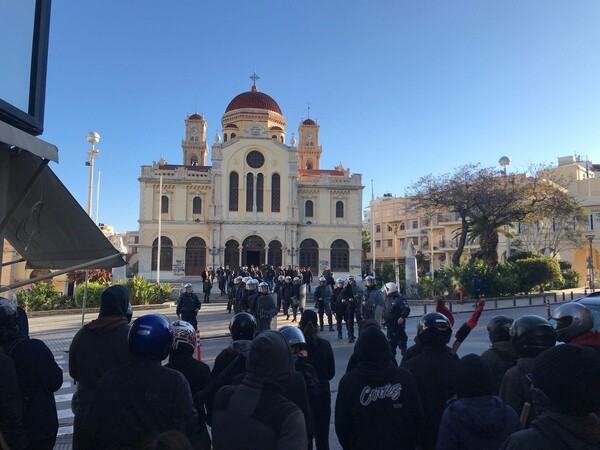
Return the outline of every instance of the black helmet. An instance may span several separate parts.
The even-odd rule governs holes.
[[[18,317],[17,310],[14,304],[8,300],[4,298],[0,297],[0,340],[10,339],[16,336],[18,331]]]
[[[282,334],[288,342],[292,348],[296,345],[302,349],[306,348],[306,342],[305,337],[302,331],[298,327],[290,326],[284,326],[277,331]]]
[[[590,330],[594,327],[594,317],[592,312],[586,307],[580,303],[570,302],[557,307],[548,322],[555,327],[557,335],[557,340],[561,342],[569,342],[576,337],[581,335]]]
[[[447,317],[440,313],[434,312],[423,315],[418,325],[417,335],[418,341],[422,346],[427,347],[445,345],[449,342],[452,334],[452,330],[451,325]]]
[[[493,343],[504,341],[511,341],[510,328],[515,319],[504,315],[498,315],[500,316],[495,316],[488,322],[487,327],[490,342]]]
[[[251,340],[255,337],[257,326],[256,319],[250,314],[246,312],[241,312],[234,315],[231,320],[229,327],[232,339],[235,341],[238,340]]]
[[[510,329],[511,342],[519,354],[528,357],[534,357],[543,351],[554,346],[556,342],[556,332],[550,323],[542,317],[535,315],[527,315],[515,320]]]
[[[164,360],[168,355],[172,344],[172,333],[170,325],[168,321],[164,316],[155,314],[149,314],[140,317],[133,322],[128,336],[129,350],[131,354],[151,356],[154,359]]]

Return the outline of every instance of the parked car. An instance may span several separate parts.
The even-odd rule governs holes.
[[[594,330],[600,331],[600,290],[573,300],[575,302],[577,302],[587,307],[593,313],[594,317]]]

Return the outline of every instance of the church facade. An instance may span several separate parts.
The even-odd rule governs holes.
[[[164,160],[141,167],[140,185],[139,254],[139,274],[149,279],[164,281],[180,281],[200,276],[204,269],[225,266],[232,268],[251,265],[296,266],[310,267],[316,273],[328,268],[338,276],[361,273],[362,179],[360,174],[353,174],[341,164],[332,170],[321,169],[322,147],[319,142],[320,124],[309,118],[300,122],[297,139],[286,140],[286,120],[278,104],[267,94],[259,92],[255,80],[251,90],[238,95],[229,103],[221,120],[221,132],[216,134],[210,152],[207,142],[207,124],[203,115],[196,113],[185,118],[185,135],[182,141],[182,164],[171,164]]]

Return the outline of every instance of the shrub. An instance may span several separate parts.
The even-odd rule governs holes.
[[[170,300],[172,292],[172,288],[169,284],[153,283],[149,282],[144,278],[137,275],[130,279],[127,279],[124,285],[128,288],[130,299],[130,303],[133,305],[159,304]]]
[[[520,290],[525,293],[530,293],[536,286],[541,293],[553,284],[562,283],[563,281],[558,261],[552,258],[544,257],[534,257],[515,261],[515,266],[520,277]]]
[[[33,285],[28,293],[24,290],[17,291],[17,298],[18,304],[27,310],[33,311],[48,310],[54,309],[54,305],[58,303],[61,297],[61,293],[51,284],[40,282]]]
[[[86,308],[94,308],[100,306],[101,295],[103,291],[107,286],[103,284],[95,282],[88,282],[88,294],[86,304]],[[78,286],[75,298],[75,303],[79,309],[83,306],[83,301],[85,289],[85,284],[81,284],[83,285]]]

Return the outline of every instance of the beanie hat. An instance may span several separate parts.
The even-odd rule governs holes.
[[[287,380],[294,370],[294,361],[291,348],[285,337],[277,331],[268,330],[261,333],[252,341],[246,363],[247,375],[256,381],[263,382],[271,382],[278,384]]]
[[[99,314],[99,317],[114,316],[121,316],[125,317],[126,315],[129,303],[129,291],[124,285],[113,285],[104,290],[101,295],[101,302]]]
[[[600,355],[595,350],[585,347],[566,344],[551,348],[541,353],[535,360],[532,373],[533,385],[544,393],[550,402],[547,408],[570,416],[584,416],[590,413],[596,413],[600,411]]]
[[[358,339],[355,345],[354,352],[358,362],[365,362],[388,361],[391,359],[392,355],[390,345],[383,332],[375,327],[371,326],[363,329],[359,335]]]
[[[480,356],[475,354],[468,354],[460,359],[458,367],[458,383],[457,394],[458,398],[462,398],[481,397],[491,395],[495,392],[492,380],[492,374],[490,368]]]

